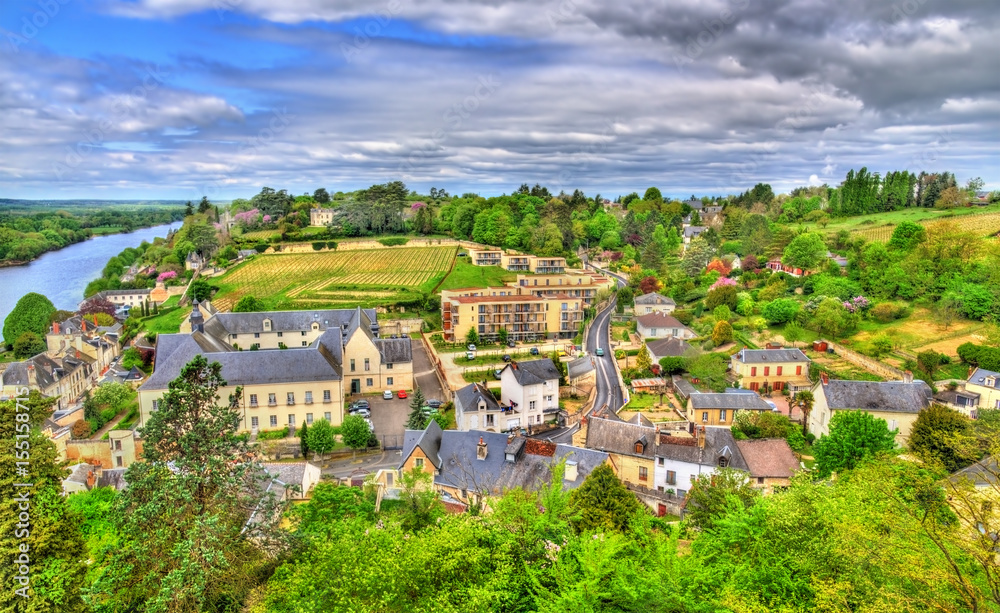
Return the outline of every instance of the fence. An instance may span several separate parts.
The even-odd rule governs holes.
[[[834,352],[849,362],[871,373],[889,380],[901,380],[905,377],[903,371],[885,364],[875,359],[852,350],[831,341],[825,341]]]

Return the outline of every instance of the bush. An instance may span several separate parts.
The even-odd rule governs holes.
[[[332,250],[336,250],[337,248],[337,243],[334,241],[328,241],[326,244],[328,249]]]
[[[761,306],[761,313],[770,324],[777,324],[786,323],[792,321],[799,310],[800,306],[798,302],[792,299],[778,298]]]
[[[312,245],[313,250],[318,251],[322,250],[326,245],[324,242],[313,242]]]
[[[384,246],[397,246],[404,245],[410,240],[404,237],[392,237],[388,238],[380,239],[377,241]]]
[[[893,303],[886,302],[878,304],[872,309],[871,314],[872,318],[881,323],[888,323],[897,319],[901,316],[905,309],[902,307]]]
[[[273,440],[286,438],[288,436],[289,430],[287,426],[279,430],[263,431],[258,432],[258,440]]]
[[[91,425],[86,419],[80,419],[74,423],[71,429],[71,434],[73,438],[80,439],[89,437],[91,433]]]

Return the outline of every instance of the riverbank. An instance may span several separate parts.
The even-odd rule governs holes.
[[[93,239],[119,235],[131,234],[145,229],[159,227],[165,224],[154,224],[152,225],[144,226],[133,228],[127,231],[107,232],[106,233],[92,234],[82,241],[73,242],[59,248],[47,250],[39,254],[35,258],[28,260],[0,260],[0,268],[8,268],[28,265],[37,260],[46,254],[58,252],[76,245],[84,244]],[[166,225],[172,225],[179,222],[174,222]]]

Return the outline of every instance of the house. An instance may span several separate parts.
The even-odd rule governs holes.
[[[688,226],[683,229],[682,237],[684,246],[685,245],[689,244],[693,239],[698,237],[708,229],[706,226]]]
[[[634,299],[634,313],[637,315],[643,315],[653,313],[661,313],[669,315],[676,309],[676,302],[671,298],[667,297],[655,292],[639,296]]]
[[[196,252],[192,251],[188,255],[185,260],[185,270],[189,270],[196,271],[202,268],[204,264],[203,258]]]
[[[652,338],[657,339],[670,337],[674,338],[687,339],[694,338],[696,335],[693,331],[685,326],[673,316],[657,312],[645,315],[637,316],[637,332],[642,339]]]
[[[311,496],[312,489],[320,481],[321,473],[319,466],[306,462],[297,462],[293,463],[264,463],[263,466],[266,472],[285,488],[284,499],[291,500],[308,500]]]
[[[195,355],[202,355],[210,362],[219,362],[228,385],[217,393],[224,399],[240,385],[244,390],[239,404],[241,432],[256,432],[296,426],[323,418],[335,425],[342,423],[345,395],[370,393],[388,389],[413,389],[411,338],[380,338],[376,312],[359,308],[353,309],[248,313],[216,313],[205,319],[196,301],[190,321],[191,333],[160,334],[157,339],[154,371],[139,389],[140,427],[144,424],[171,382]]]
[[[56,409],[64,409],[78,401],[85,391],[89,390],[95,381],[95,361],[88,355],[76,352],[74,354],[52,357],[43,353],[21,362],[10,362],[0,376],[3,388],[2,397],[9,398],[21,395],[17,392],[22,389],[37,390],[44,396],[57,399]]]
[[[567,381],[568,385],[571,389],[572,393],[585,395],[590,393],[591,389],[596,385],[596,370],[595,357],[587,355],[573,360],[567,363]]]
[[[693,198],[688,200],[682,203],[688,205],[692,209],[696,211],[702,211],[704,207],[704,203],[700,200]]]
[[[654,394],[665,393],[668,388],[664,378],[657,377],[653,378],[648,378],[632,379],[631,385],[633,393],[647,393]]]
[[[238,251],[237,260],[240,261],[244,260],[257,254],[257,251],[254,249],[242,249]]]
[[[456,391],[454,399],[456,424],[458,430],[484,430],[490,432],[505,432],[520,428],[521,411],[508,407],[501,407],[491,390],[479,383],[473,383]]]
[[[956,484],[966,480],[974,486],[979,491],[997,488],[1000,483],[1000,468],[996,459],[990,456],[987,456],[975,463],[952,474],[949,479]]]
[[[128,487],[124,479],[124,469],[105,469],[100,466],[86,463],[80,463],[69,467],[70,473],[62,482],[64,495],[88,491],[101,487],[110,487],[118,491],[122,491]]]
[[[671,382],[676,392],[682,399],[687,400],[694,394],[699,393],[697,389],[691,384],[691,382],[679,375],[672,375]]]
[[[664,492],[675,491],[678,496],[684,498],[698,478],[704,475],[710,475],[720,468],[731,468],[749,471],[730,430],[719,428],[696,428],[694,437],[660,432],[653,452],[655,465],[653,486],[657,491]]]
[[[974,419],[977,418],[978,406],[981,395],[978,393],[969,392],[961,388],[957,388],[953,390],[942,390],[934,395],[934,401],[960,412],[967,417]]]
[[[649,342],[646,346],[652,360],[654,364],[658,364],[661,358],[668,357],[683,357],[693,350],[692,346],[680,338],[670,337]]]
[[[687,401],[687,417],[688,421],[697,425],[708,426],[731,427],[738,411],[749,411],[764,412],[771,411],[772,407],[754,392],[749,393],[701,393],[691,394]]]
[[[1000,373],[980,368],[976,368],[970,375],[965,384],[965,392],[970,395],[977,395],[975,407],[985,409],[996,409],[1000,408]]]
[[[847,267],[848,261],[846,257],[834,254],[828,251],[827,254],[827,259],[831,260],[837,264],[842,269]]]
[[[777,488],[784,488],[790,486],[792,476],[801,469],[800,463],[785,439],[779,438],[771,439],[753,439],[735,441],[737,446],[747,466],[752,486],[757,489],[762,490],[764,494],[770,494]]]
[[[906,443],[912,426],[921,410],[930,406],[932,399],[932,390],[925,382],[912,380],[912,375],[907,375],[903,381],[880,382],[839,380],[830,380],[824,372],[820,380],[813,389],[814,403],[809,419],[809,429],[817,438],[829,432],[829,425],[834,414],[841,411],[865,411],[875,417],[886,421],[890,430],[898,430],[897,442],[902,445]]]
[[[446,501],[457,503],[458,508],[488,504],[488,498],[499,496],[510,489],[519,488],[531,491],[549,485],[552,467],[561,461],[566,461],[562,487],[567,491],[578,487],[595,468],[607,461],[609,455],[597,451],[518,436],[492,432],[476,431],[442,430],[433,419],[423,431],[406,430],[401,460],[396,472],[382,473],[386,487],[394,487],[399,478],[399,473],[419,469],[432,474],[434,487]]]
[[[525,427],[553,419],[559,411],[558,399],[559,393],[560,372],[550,358],[522,362],[512,361],[505,366],[500,374],[501,390],[500,404],[518,411],[512,421],[515,427]]]
[[[803,269],[782,264],[781,259],[772,259],[766,263],[766,268],[776,272],[783,272],[793,277],[800,277],[807,274]]]
[[[586,447],[607,453],[612,467],[617,477],[627,485],[649,488],[653,488],[655,450],[658,432],[655,427],[593,416],[587,420]]]
[[[97,293],[93,298],[97,298],[109,301],[118,307],[123,307],[138,308],[144,303],[150,301],[151,289],[120,289],[118,290],[105,290]]]
[[[336,209],[330,208],[312,208],[310,211],[310,226],[315,227],[324,227],[333,223],[336,213]]]
[[[790,392],[809,389],[812,385],[809,375],[809,365],[811,361],[800,349],[782,349],[755,350],[744,349],[731,356],[731,372],[742,388],[755,391],[766,390],[779,391],[787,387]]]

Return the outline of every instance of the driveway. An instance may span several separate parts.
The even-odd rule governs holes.
[[[391,400],[385,400],[380,396],[367,396],[371,406],[371,419],[374,426],[374,431],[380,442],[386,447],[401,447],[407,418],[409,414],[409,399],[399,399],[395,397]]]
[[[430,399],[437,399],[444,402],[450,399],[450,394],[445,396],[424,343],[417,339],[411,341],[413,365],[413,377],[416,388],[421,389],[425,398]]]

